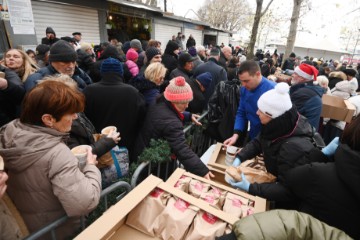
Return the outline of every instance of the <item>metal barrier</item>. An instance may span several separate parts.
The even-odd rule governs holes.
[[[68,216],[64,216],[49,224],[36,232],[33,233],[25,238],[23,239],[26,240],[35,240],[47,233],[51,233],[52,240],[56,240],[56,238],[55,229],[61,225],[68,220]],[[108,209],[108,194],[112,192],[121,188],[125,188],[125,192],[121,193],[120,195],[116,197],[117,202],[118,201],[124,197],[127,193],[131,191],[132,187],[128,183],[123,181],[120,181],[115,183],[104,189],[101,193],[100,199],[104,198],[105,211],[106,210]],[[84,230],[86,226],[85,225],[85,218],[83,215],[81,218],[81,229]]]
[[[133,174],[132,178],[131,179],[131,187],[135,188],[136,186],[141,172],[146,168],[148,169],[148,175],[150,175],[151,174],[152,164],[148,162],[142,162],[137,168]],[[190,125],[185,128],[184,129],[183,131],[186,135],[195,125],[196,127],[195,123],[191,123]],[[198,119],[198,121],[200,121],[206,117],[208,113],[208,111],[205,111]],[[158,178],[160,174],[160,168],[161,168],[160,164],[157,164],[157,174]],[[166,165],[166,169],[165,178],[169,177],[168,176],[168,166],[169,162],[167,162]],[[177,159],[176,161],[178,162],[174,165],[177,167],[183,167]]]

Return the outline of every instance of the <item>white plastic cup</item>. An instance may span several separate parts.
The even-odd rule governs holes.
[[[117,131],[117,127],[113,126],[110,126],[103,128],[101,132],[102,135],[108,135],[111,131],[115,132]]]
[[[84,167],[86,166],[87,162],[88,149],[91,148],[89,145],[80,145],[71,149],[71,151],[75,156],[78,160],[78,165],[80,170],[83,171]]]
[[[225,163],[230,166],[231,166],[236,157],[236,153],[238,150],[238,148],[234,146],[227,146],[226,150]]]

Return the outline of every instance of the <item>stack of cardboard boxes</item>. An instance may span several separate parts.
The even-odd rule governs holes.
[[[256,197],[214,181],[211,181],[187,172],[182,169],[177,169],[166,182],[156,177],[151,175],[140,184],[119,202],[113,206],[91,225],[75,238],[76,240],[101,239],[134,239],[138,240],[155,239],[214,239],[215,236],[220,236],[230,231],[233,224],[241,218],[254,213],[263,212],[267,210],[267,203],[265,199]]]

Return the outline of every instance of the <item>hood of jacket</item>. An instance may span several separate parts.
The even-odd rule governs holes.
[[[19,118],[0,128],[0,154],[4,159],[6,168],[10,169],[15,172],[21,172],[28,168],[37,161],[39,160],[38,156],[43,154],[45,155],[50,149],[54,147],[62,141],[65,141],[68,137],[68,133],[63,133],[53,129],[45,127],[20,123]]]
[[[177,42],[173,41],[170,40],[167,44],[165,49],[164,53],[175,56],[177,54],[174,54],[174,51],[177,49],[179,49],[179,46]]]
[[[334,156],[335,160],[335,164],[337,173],[339,177],[345,184],[358,200],[360,201],[360,190],[359,186],[360,178],[360,152],[351,149],[348,145],[344,144],[340,144]]]
[[[340,71],[333,71],[335,72],[331,72],[329,75],[329,81],[330,79],[330,78],[334,78],[339,79],[346,80],[347,78],[345,74],[346,73],[344,73]]]
[[[353,84],[350,83],[350,81],[344,80],[345,81],[341,81],[337,83],[336,82],[335,89],[336,90],[332,89],[332,92],[337,90],[343,92],[350,94],[357,90],[357,87]]]

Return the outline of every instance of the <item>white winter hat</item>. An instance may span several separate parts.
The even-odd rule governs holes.
[[[283,114],[287,111],[292,108],[292,103],[289,94],[289,85],[283,82],[276,84],[275,88],[264,93],[259,99],[257,103],[258,107],[259,110],[272,118],[275,118]]]

